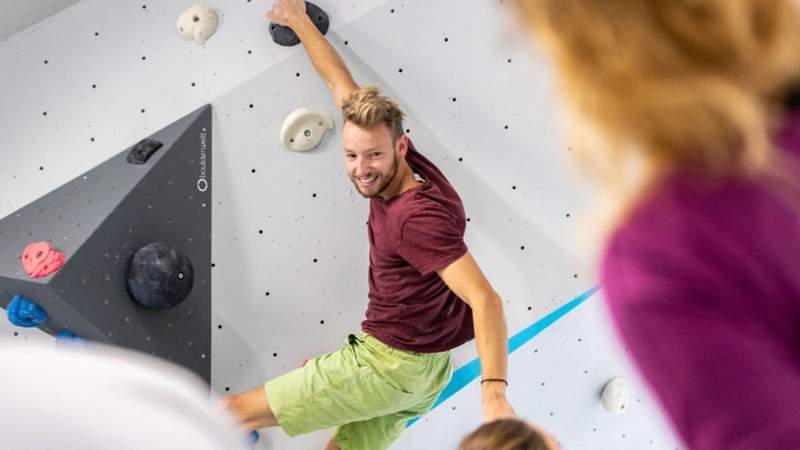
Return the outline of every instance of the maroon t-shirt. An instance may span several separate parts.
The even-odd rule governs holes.
[[[428,160],[418,153],[410,141],[406,159],[411,169],[423,179],[423,183],[388,200],[377,197],[371,199],[369,222],[370,256],[369,279],[369,302],[362,330],[386,344],[398,349],[426,353],[447,351],[474,338],[471,308],[446,286],[436,272],[463,256],[468,251],[463,239],[466,226],[465,212],[459,196],[441,172]]]

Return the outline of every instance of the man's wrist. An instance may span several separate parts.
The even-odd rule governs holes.
[[[481,384],[481,393],[484,398],[505,397],[506,393],[507,386],[503,383],[497,382],[490,382]]]
[[[287,18],[287,24],[297,35],[299,30],[299,29],[309,24],[310,22],[310,17],[306,14],[299,14],[297,15],[292,15]],[[313,26],[313,23],[310,24]]]

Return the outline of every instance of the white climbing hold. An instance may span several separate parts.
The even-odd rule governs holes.
[[[176,27],[179,33],[186,38],[194,40],[198,45],[203,45],[208,38],[214,33],[218,24],[218,16],[215,10],[206,5],[200,4],[195,4],[184,11],[179,17],[176,22]]]
[[[601,397],[604,408],[610,412],[617,414],[624,412],[628,406],[629,398],[628,388],[624,379],[620,377],[614,377],[607,383],[603,389]]]
[[[310,150],[317,146],[327,130],[333,129],[334,125],[333,119],[330,115],[320,111],[306,108],[299,108],[291,113],[285,120],[280,131],[280,141],[286,148],[293,151],[302,152]]]

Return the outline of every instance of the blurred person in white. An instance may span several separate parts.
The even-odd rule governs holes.
[[[65,346],[56,349],[52,345],[14,342],[0,339],[0,448],[7,450],[47,449],[74,450],[155,450],[159,449],[226,450],[248,449],[245,434],[210,398],[209,389],[198,377],[182,367],[140,353],[103,346],[88,344],[80,348]]]

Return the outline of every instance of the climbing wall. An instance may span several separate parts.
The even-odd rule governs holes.
[[[207,173],[211,168],[211,107],[206,105],[0,220],[0,266],[0,304],[9,311],[12,322],[25,327],[25,306],[39,310],[39,328],[52,335],[64,333],[83,339],[131,348],[165,358],[189,368],[206,380],[210,380],[211,248],[210,178]],[[46,257],[50,253],[59,254],[61,267]],[[20,243],[27,245],[20,253]]]
[[[330,96],[300,47],[279,48],[270,41],[265,13],[271,2],[238,0],[213,3],[221,17],[218,29],[203,47],[178,36],[173,22],[189,4],[172,0],[137,4],[121,0],[85,0],[0,43],[0,59],[13,69],[0,71],[0,81],[9,88],[0,107],[0,133],[6,158],[0,183],[0,218],[15,211],[207,103],[212,107],[214,163],[213,167],[212,248],[211,385],[215,393],[239,392],[299,366],[304,359],[336,349],[361,322],[367,303],[367,202],[354,190],[344,170],[339,117]],[[408,113],[407,132],[420,151],[441,168],[461,194],[468,215],[467,244],[504,302],[515,352],[510,356],[511,400],[519,414],[553,431],[568,449],[672,449],[678,446],[611,332],[595,284],[590,190],[569,165],[570,149],[559,131],[558,108],[549,68],[519,35],[498,2],[480,0],[467,6],[457,1],[371,1],[318,2],[331,16],[330,38],[361,85],[378,84]],[[453,351],[456,372],[446,400],[409,428],[393,449],[451,448],[480,422],[480,402],[474,375],[474,342]],[[315,108],[333,115],[336,126],[311,153],[285,151],[277,137],[285,116],[301,107]],[[292,439],[278,430],[266,431],[258,449],[321,448],[331,433],[324,431]],[[612,415],[599,403],[602,386],[615,375],[627,378],[631,401],[624,414]],[[0,331],[13,343],[52,339],[39,331],[1,324]]]

